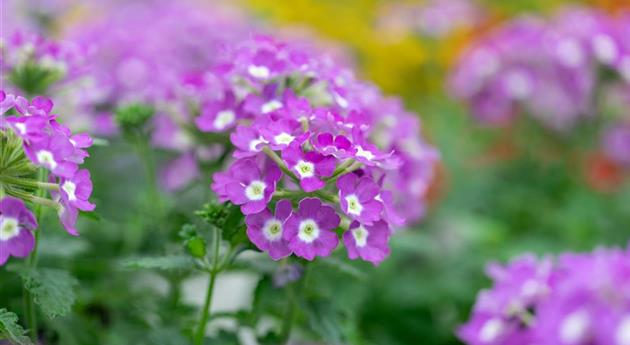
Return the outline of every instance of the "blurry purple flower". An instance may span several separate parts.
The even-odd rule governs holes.
[[[197,161],[193,153],[192,152],[188,152],[169,162],[166,167],[165,166],[161,172],[161,182],[165,189],[169,191],[175,191],[184,187],[199,177],[200,173]]]

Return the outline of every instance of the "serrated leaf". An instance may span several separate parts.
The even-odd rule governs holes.
[[[175,255],[171,256],[151,257],[143,257],[127,259],[122,264],[124,267],[134,269],[149,269],[172,270],[187,270],[195,268],[195,265],[193,260],[187,256]]]
[[[27,335],[26,337],[26,332],[18,322],[18,318],[16,314],[7,310],[3,308],[0,311],[0,339],[6,339],[13,343],[17,345],[32,345],[33,343]]]
[[[42,312],[48,317],[52,319],[58,316],[63,316],[70,312],[73,305],[76,299],[75,289],[79,282],[65,270],[42,268],[34,269],[22,268],[17,270],[18,274],[23,278],[25,288],[31,293],[35,303],[39,306]]]

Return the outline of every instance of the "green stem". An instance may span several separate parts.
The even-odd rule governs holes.
[[[278,166],[284,173],[295,181],[299,183],[299,180],[295,174],[291,171],[288,168],[281,158],[272,150],[268,147],[264,147],[262,151],[278,165]]]
[[[59,185],[54,183],[42,182],[34,180],[29,179],[19,178],[8,176],[0,175],[0,181],[7,184],[16,185],[22,187],[36,189],[41,189],[57,191],[59,190]]]
[[[280,336],[280,344],[289,344],[291,334],[293,326],[295,321],[299,295],[301,295],[306,285],[308,276],[309,268],[309,262],[304,263],[304,272],[302,278],[298,287],[297,292],[294,287],[295,283],[288,283],[287,288],[287,292],[289,299],[285,313]]]
[[[27,323],[31,331],[30,335],[33,341],[37,344],[38,331],[37,320],[37,316],[33,299],[29,291],[25,287],[24,293],[25,308]],[[34,270],[37,265],[39,241],[41,231],[41,228],[35,231],[35,240],[34,247],[27,261],[27,265],[30,270]],[[43,203],[36,203],[35,208],[35,217],[38,223],[41,224],[43,208],[42,207]],[[47,171],[43,168],[39,168],[38,173],[38,181],[47,181]],[[50,199],[43,198],[45,191],[42,189],[38,189],[34,198],[52,202]]]
[[[194,345],[202,345],[210,315],[210,311],[214,287],[219,271],[219,252],[221,237],[220,229],[213,228],[213,241],[212,264],[212,268],[209,273],[209,282],[204,304],[196,333],[195,332]]]

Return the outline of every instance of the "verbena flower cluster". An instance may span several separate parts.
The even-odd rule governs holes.
[[[454,95],[468,103],[474,116],[481,121],[491,124],[506,124],[522,113],[527,113],[548,128],[559,131],[566,131],[572,128],[579,120],[595,116],[600,98],[599,93],[607,75],[613,74],[623,83],[630,83],[630,16],[615,18],[591,9],[569,9],[548,20],[537,17],[523,17],[509,22],[475,43],[462,56],[451,77],[450,86]]]
[[[470,321],[459,330],[459,336],[466,344],[503,345],[533,344],[550,345],[584,345],[591,344],[624,345],[630,344],[630,250],[599,249],[590,254],[563,254],[556,261],[550,258],[538,259],[533,256],[521,257],[504,266],[497,264],[490,265],[487,271],[494,284],[493,288],[479,294]]]
[[[113,113],[117,108],[133,103],[144,103],[157,109],[155,127],[164,128],[166,121],[169,126],[176,127],[178,122],[187,121],[188,110],[177,108],[177,99],[182,100],[182,106],[186,105],[183,98],[188,95],[190,79],[203,78],[202,73],[211,67],[223,46],[230,42],[245,37],[247,25],[243,23],[238,13],[213,5],[211,9],[185,2],[159,1],[131,2],[96,6],[104,14],[95,19],[75,23],[65,30],[64,37],[86,50],[88,62],[85,84],[76,99],[82,99],[81,110],[92,116],[89,130],[100,135],[113,135],[117,129],[113,119]],[[158,129],[155,141],[158,146],[186,147],[190,141],[184,134],[166,135]],[[151,23],[151,35],[147,35],[147,23]]]
[[[47,91],[56,84],[68,82],[80,76],[85,56],[80,46],[69,41],[59,42],[51,41],[36,33],[26,30],[15,30],[7,33],[3,32],[0,38],[0,73],[3,83],[9,89],[5,91],[16,91],[20,90],[33,94],[39,94]]]
[[[404,33],[413,32],[429,38],[440,39],[463,30],[469,29],[481,23],[486,14],[476,1],[470,0],[433,0],[419,3],[415,3],[395,2],[386,4],[380,14],[378,20],[378,25],[387,31],[393,33]]]
[[[229,201],[240,206],[247,219],[249,237],[260,249],[268,252],[274,260],[293,254],[311,260],[318,256],[328,256],[338,245],[340,234],[351,259],[360,258],[377,264],[390,253],[387,244],[393,228],[404,223],[404,218],[414,220],[421,216],[423,200],[437,155],[435,150],[419,139],[420,127],[416,117],[404,111],[398,100],[383,98],[375,87],[356,80],[350,70],[334,64],[329,58],[297,43],[281,42],[267,36],[257,36],[232,48],[214,71],[221,89],[214,99],[206,99],[195,122],[199,129],[205,132],[230,132],[230,140],[236,149],[233,155],[235,159],[227,170],[214,175],[212,188],[221,201]]]
[[[57,115],[53,114],[53,102],[47,98],[38,96],[31,100],[0,90],[0,150],[2,154],[0,161],[0,265],[5,263],[9,256],[26,257],[34,247],[33,231],[37,228],[37,220],[24,203],[28,202],[36,207],[51,207],[55,209],[63,226],[69,234],[77,236],[76,223],[79,211],[91,211],[96,207],[88,200],[93,189],[89,171],[80,167],[88,155],[87,149],[92,145],[92,138],[86,134],[74,134],[66,127],[57,121]],[[48,179],[43,182],[38,175],[38,168],[48,172]],[[51,200],[46,197],[46,191],[50,192]]]

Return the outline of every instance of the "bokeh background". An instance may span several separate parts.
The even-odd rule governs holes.
[[[598,134],[583,130],[561,137],[526,118],[501,127],[487,126],[476,121],[465,104],[452,98],[447,86],[448,77],[466,47],[506,22],[523,15],[550,16],[568,6],[595,8],[613,16],[630,9],[630,0],[564,1],[560,0],[478,1],[456,1],[456,7],[440,11],[441,0],[415,1],[379,0],[238,0],[231,4],[246,10],[257,20],[292,34],[317,36],[354,61],[361,76],[378,84],[388,94],[402,96],[407,107],[421,115],[424,135],[441,151],[441,162],[428,195],[429,207],[423,222],[392,237],[392,256],[378,267],[357,263],[338,271],[322,264],[313,272],[319,294],[329,297],[320,309],[320,323],[311,327],[324,344],[338,343],[391,345],[406,344],[460,344],[453,331],[467,319],[478,291],[489,285],[483,270],[488,261],[504,261],[529,251],[541,255],[570,251],[589,251],[599,246],[626,246],[630,237],[630,181],[627,170],[606,158],[600,150]],[[83,237],[56,254],[54,238],[43,248],[44,254],[69,266],[81,281],[90,281],[79,288],[78,314],[53,321],[50,327],[56,330],[64,345],[89,343],[90,338],[97,337],[107,344],[123,344],[130,337],[115,334],[144,334],[146,328],[167,330],[162,323],[152,324],[138,316],[143,309],[159,313],[162,290],[147,293],[146,284],[126,290],[127,277],[139,274],[121,271],[108,261],[114,253],[125,254],[120,237],[134,236],[128,227],[145,227],[150,215],[137,210],[143,183],[142,178],[120,172],[141,169],[125,145],[113,143],[107,150],[96,148],[90,161],[96,186],[95,195],[103,221],[84,220]],[[262,284],[254,291],[250,266],[223,279],[218,312],[238,312],[240,308],[264,308],[282,298]],[[66,24],[94,16],[79,3],[67,1],[57,7],[48,9],[35,2],[29,5],[39,23],[58,35]],[[183,192],[180,210],[199,202],[206,196]],[[195,281],[181,294],[195,303]],[[142,247],[147,253],[159,246],[161,238]],[[163,322],[173,325],[188,321],[174,318]],[[97,278],[95,272],[111,272],[107,279]],[[82,328],[88,336],[72,334],[75,327]],[[13,288],[1,281],[0,294]],[[166,279],[183,280],[190,278],[173,275]],[[179,221],[175,212],[171,221],[177,225]]]

